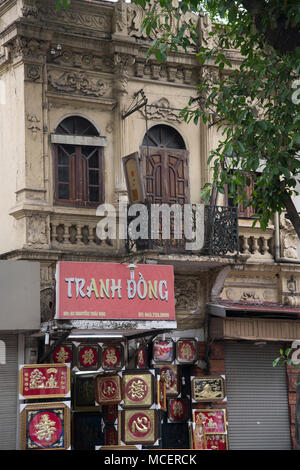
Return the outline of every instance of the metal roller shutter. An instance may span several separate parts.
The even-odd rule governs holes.
[[[286,371],[284,367],[273,368],[272,362],[279,354],[280,344],[269,344],[258,346],[252,343],[234,342],[226,342],[226,378],[228,409],[228,426],[229,446],[230,450],[291,450],[291,444]]]
[[[17,405],[17,391],[18,369],[18,358],[17,335],[5,335],[0,333],[0,340],[4,341],[6,348],[6,364],[0,364],[0,450],[16,450]]]

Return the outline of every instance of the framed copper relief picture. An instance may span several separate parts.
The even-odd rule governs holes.
[[[162,411],[167,411],[166,389],[166,384],[164,380],[160,377],[161,378],[157,379],[157,403]]]
[[[192,380],[192,399],[198,402],[218,401],[222,401],[225,397],[225,388],[224,379],[221,377],[210,377],[204,376],[206,377],[194,377]]]
[[[228,448],[227,434],[206,434],[206,448],[210,450],[227,450]]]
[[[52,359],[54,363],[71,363],[72,359],[72,344],[63,344],[54,349],[54,350],[52,354]]]
[[[121,383],[121,379],[119,375],[115,374],[116,375],[110,375],[104,374],[102,375],[97,375],[95,378],[95,398],[97,402],[102,405],[112,405],[120,403],[122,399]]]
[[[174,360],[174,343],[172,339],[170,338],[164,339],[160,338],[156,338],[153,342],[152,349],[152,356],[153,362],[158,364],[161,363],[172,363]]]
[[[166,364],[164,365],[160,365],[159,367],[160,371],[160,375],[162,379],[165,382],[166,386],[166,396],[176,396],[180,393],[181,387],[180,388],[181,382],[181,380],[179,368],[177,365],[169,364],[171,365]]]
[[[197,340],[191,338],[183,339],[185,338],[181,338],[177,340],[176,345],[176,360],[181,364],[192,364],[196,362],[197,360]]]
[[[67,450],[70,445],[70,412],[69,407],[64,403],[41,403],[22,405],[23,408],[20,415],[21,437],[21,450]]]
[[[136,370],[138,371],[128,371],[124,372],[122,377],[123,385],[124,407],[132,407],[136,408],[141,407],[151,407],[154,402],[154,377],[152,373],[144,371]]]
[[[137,349],[136,363],[136,367],[139,368],[144,369],[148,367],[148,350],[146,346],[142,346]]]
[[[19,373],[19,394],[25,399],[50,398],[63,398],[69,396],[70,392],[70,368],[65,364],[33,364],[21,366]]]
[[[192,430],[192,441],[193,449],[200,450],[205,450],[207,445],[206,442],[206,435],[205,431],[204,426],[200,424],[196,424]]]
[[[100,366],[100,348],[98,344],[88,344],[82,343],[77,347],[76,354],[77,357],[76,364],[79,370],[83,371],[94,370],[98,370]]]
[[[126,410],[122,411],[121,426],[121,439],[125,444],[129,444],[152,445],[156,442],[158,435],[158,425],[157,414],[156,410],[145,409],[141,410],[135,410]]]
[[[73,404],[75,411],[91,411],[96,410],[100,411],[98,406],[95,405],[95,390],[94,377],[92,376],[79,375],[75,375],[74,382],[74,387]]]
[[[169,421],[174,422],[186,422],[189,418],[189,399],[187,398],[168,398],[168,417]]]
[[[197,425],[203,425],[206,433],[226,433],[226,409],[193,409],[193,422]]]
[[[114,345],[104,344],[102,347],[102,358],[101,365],[104,370],[119,370],[123,368],[124,362],[123,346],[122,344],[118,344]]]

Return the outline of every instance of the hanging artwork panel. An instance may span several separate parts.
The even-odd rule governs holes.
[[[203,425],[206,433],[227,433],[226,422],[226,409],[193,409],[193,422],[197,425]]]
[[[164,363],[172,363],[174,360],[174,343],[172,339],[170,338],[164,339],[160,338],[156,338],[153,342],[152,349],[152,356],[153,362],[157,364]]]
[[[122,428],[121,433],[121,437],[122,441],[126,444],[133,444],[152,445],[156,442],[158,435],[158,430],[157,411],[148,409],[139,410],[135,409],[136,410],[126,410],[122,411],[121,426]]]
[[[124,357],[123,346],[122,344],[118,344],[114,345],[104,344],[102,347],[102,358],[101,365],[104,370],[119,370],[123,368],[124,362]]]
[[[196,424],[192,429],[192,445],[193,449],[200,450],[205,450],[207,445],[206,442],[206,435],[205,431],[204,426],[200,424]]]
[[[161,379],[162,378],[163,379],[166,385],[166,396],[177,396],[180,392],[181,386],[180,388],[181,382],[181,380],[179,368],[177,365],[170,364],[159,365]]]
[[[228,448],[227,434],[206,434],[206,448],[210,450],[227,450]]]
[[[112,375],[108,375],[97,375],[95,378],[95,398],[97,402],[101,405],[112,405],[120,403],[122,399],[121,383],[121,379],[118,374]]]
[[[25,399],[50,398],[63,398],[69,396],[70,392],[70,368],[65,364],[32,364],[28,365],[24,365],[20,367],[19,376],[19,394]]]
[[[187,421],[189,417],[189,399],[187,398],[168,398],[168,418],[170,422],[178,423]]]
[[[179,338],[176,343],[176,359],[178,363],[183,364],[192,364],[196,362],[197,360],[197,342],[195,339],[189,338],[183,339],[185,338]]]
[[[167,407],[166,390],[166,384],[164,380],[159,376],[160,377],[157,381],[157,403],[162,411],[167,411]]]
[[[140,346],[137,351],[136,360],[136,367],[139,368],[144,369],[148,367],[148,350],[147,346]]]
[[[66,403],[52,403],[40,403],[23,405],[20,416],[21,436],[21,450],[67,450],[70,445],[70,410]]]
[[[102,408],[102,413],[103,421],[106,423],[111,423],[115,422],[116,419],[117,421],[118,415],[118,410],[117,405],[103,405]]]
[[[72,359],[72,344],[62,344],[55,348],[52,354],[52,359],[54,363],[71,363]]]
[[[206,377],[194,377],[191,382],[192,382],[192,399],[198,402],[218,401],[222,401],[225,397],[225,386],[223,377],[210,377],[204,376]]]
[[[98,370],[100,366],[100,348],[98,344],[90,344],[82,343],[77,347],[76,354],[76,364],[78,369],[82,371],[87,371]]]
[[[99,407],[95,405],[95,391],[94,376],[77,375],[76,373],[74,380],[74,394],[73,403],[75,411],[89,411],[97,409],[99,412]]]
[[[116,429],[113,425],[106,425],[104,429],[104,445],[108,446],[117,445],[118,445],[118,433]]]
[[[77,450],[94,450],[96,445],[101,445],[103,442],[103,434],[101,428],[101,413],[97,412],[82,412],[78,413],[72,413],[73,417],[72,422],[72,437],[73,435],[72,449]]]
[[[136,370],[138,371],[128,371],[124,372],[122,377],[123,383],[124,407],[132,407],[136,408],[141,407],[151,407],[154,402],[154,377],[152,373],[144,371]]]

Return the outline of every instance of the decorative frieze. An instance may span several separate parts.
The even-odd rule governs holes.
[[[95,97],[101,97],[110,95],[111,88],[108,83],[108,82],[99,77],[81,72],[55,70],[53,69],[49,71],[48,79],[50,90],[70,94]]]
[[[180,114],[180,110],[173,108],[167,98],[162,97],[158,100],[154,102],[150,105],[147,105],[147,118],[150,120],[161,120],[173,122],[181,122],[185,119]],[[139,111],[145,118],[146,116],[145,109],[143,106]]]

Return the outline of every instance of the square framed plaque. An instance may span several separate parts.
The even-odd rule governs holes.
[[[119,370],[123,368],[124,362],[124,349],[122,344],[104,344],[102,347],[102,354],[101,365],[104,370]]]
[[[69,396],[70,392],[70,367],[65,364],[32,364],[21,366],[19,373],[19,393],[24,399],[51,398],[63,398]]]
[[[124,372],[122,377],[123,383],[123,392],[124,402],[123,407],[126,408],[131,407],[135,408],[144,407],[151,407],[154,402],[154,378],[153,373],[139,370],[134,371],[128,371]]]
[[[192,392],[192,399],[198,402],[205,402],[222,401],[225,397],[225,385],[223,377],[220,376],[216,377],[212,377],[207,376],[203,377],[194,377],[191,384]]]
[[[170,422],[179,423],[185,422],[188,421],[189,417],[189,399],[187,398],[168,398],[167,402],[168,412],[168,418]]]
[[[125,444],[129,444],[151,445],[155,444],[158,437],[158,419],[156,410],[144,409],[139,410],[135,409],[133,410],[125,410],[121,412],[121,439]]]
[[[103,374],[95,376],[95,398],[97,402],[101,405],[113,405],[118,404],[122,399],[121,377],[117,374],[112,375],[110,374]]]
[[[66,403],[52,403],[40,403],[23,405],[20,415],[20,422],[21,450],[67,450],[70,445],[70,410]]]
[[[152,348],[152,356],[153,362],[157,364],[168,363],[172,363],[174,360],[174,341],[170,338],[163,339],[161,338],[157,338],[153,341]]]
[[[204,426],[205,432],[206,434],[213,433],[213,434],[218,433],[227,433],[226,410],[224,409],[193,409],[193,421],[196,425],[200,425]]]
[[[76,352],[76,362],[77,368],[81,371],[94,371],[99,369],[100,365],[100,346],[97,344],[90,344],[82,343],[77,347]]]
[[[197,340],[192,338],[179,338],[176,343],[176,359],[178,363],[183,364],[193,364],[197,361],[198,357],[197,350]]]
[[[166,396],[176,396],[180,393],[181,389],[181,378],[179,366],[171,364],[165,364],[163,365],[159,365],[160,375],[161,377],[164,381],[166,385]]]
[[[71,363],[72,361],[73,346],[72,343],[64,343],[66,344],[62,344],[55,348],[52,354],[52,359],[53,363]]]
[[[95,405],[95,391],[94,376],[77,375],[77,373],[74,378],[74,395],[73,402],[74,410],[79,411],[100,411],[98,406]]]
[[[206,448],[210,450],[227,450],[228,448],[228,443],[227,434],[206,434]]]

